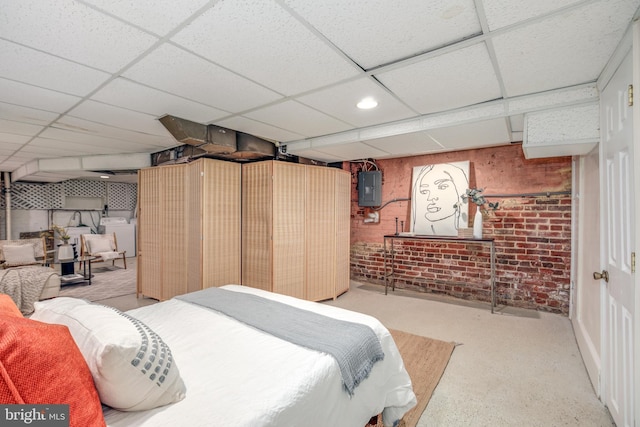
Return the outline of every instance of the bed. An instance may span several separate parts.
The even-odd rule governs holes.
[[[129,311],[124,314],[143,323],[167,344],[184,385],[185,394],[172,403],[146,410],[120,410],[104,407],[104,419],[109,427],[147,426],[152,427],[187,425],[192,426],[226,425],[239,427],[282,426],[343,426],[364,427],[372,416],[382,413],[384,425],[393,426],[416,402],[410,380],[396,346],[388,330],[373,317],[338,308],[237,285],[222,286],[224,292],[272,301],[335,319],[369,327],[378,339],[385,358],[374,363],[366,377],[350,391],[346,389],[344,373],[333,356],[288,342],[214,310],[177,298]],[[53,300],[37,303],[34,319],[65,323],[43,313],[57,303]],[[278,309],[267,314],[278,316]],[[72,335],[78,341],[71,325]]]

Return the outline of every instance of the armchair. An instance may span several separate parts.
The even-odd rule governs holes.
[[[92,262],[105,262],[111,260],[113,265],[115,265],[115,259],[122,258],[125,270],[127,268],[126,263],[126,250],[118,251],[116,235],[115,233],[110,233],[108,234],[82,234],[80,237],[81,244],[80,251],[80,256],[93,256],[97,258]]]
[[[49,263],[47,256],[46,242],[43,236],[38,238],[33,238],[14,240],[0,240],[0,264],[3,269],[14,267],[31,266],[43,266]]]

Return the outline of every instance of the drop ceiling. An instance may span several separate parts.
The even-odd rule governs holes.
[[[129,169],[143,165],[149,154],[180,145],[157,120],[166,114],[200,123],[218,125],[270,140],[292,154],[328,162],[372,158],[385,158],[501,145],[523,140],[523,116],[529,112],[598,102],[596,82],[624,39],[640,5],[640,0],[354,0],[160,0],[55,0],[0,0],[0,171],[11,172],[15,180],[53,181],[97,174],[91,171]],[[367,95],[377,99],[378,108],[358,111],[355,104]]]

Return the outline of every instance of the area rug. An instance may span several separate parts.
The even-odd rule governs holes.
[[[453,342],[447,342],[415,335],[401,331],[390,330],[392,336],[404,361],[405,367],[411,379],[413,388],[417,398],[417,406],[406,413],[399,426],[410,427],[415,427],[427,405],[448,363],[455,346]],[[383,427],[382,417],[378,416],[377,420],[367,426]]]
[[[92,272],[93,276],[91,285],[85,284],[62,285],[59,296],[81,298],[91,301],[97,301],[136,293],[136,268],[130,268],[124,269],[119,267],[106,266],[102,267],[93,267]]]

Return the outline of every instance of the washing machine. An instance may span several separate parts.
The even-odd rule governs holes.
[[[100,234],[108,234],[115,233],[118,247],[119,250],[126,250],[126,257],[132,257],[136,256],[136,225],[128,222],[126,218],[122,217],[103,217],[100,221],[99,229],[98,230]]]

